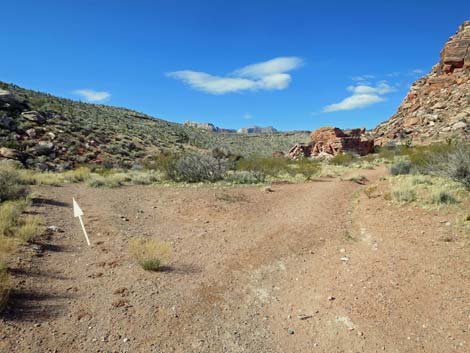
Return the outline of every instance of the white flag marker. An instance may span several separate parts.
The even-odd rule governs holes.
[[[83,222],[82,217],[84,213],[74,198],[73,199],[73,211],[75,219],[77,217],[78,217],[84,234],[86,240],[89,247],[91,245],[85,228]]]

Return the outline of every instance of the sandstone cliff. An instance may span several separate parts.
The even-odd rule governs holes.
[[[396,114],[386,121],[377,126],[372,132],[376,140],[376,145],[382,145],[390,141],[400,142],[411,141],[416,144],[424,144],[437,141],[442,141],[448,138],[468,138],[470,134],[470,20],[460,26],[457,33],[448,40],[441,52],[439,64],[435,65],[430,73],[416,81],[412,86],[408,94],[400,106]]]

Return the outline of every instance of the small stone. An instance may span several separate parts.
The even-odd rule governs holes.
[[[123,342],[126,343],[130,341],[130,339],[126,337],[126,338],[123,339]]]
[[[294,330],[290,329],[288,329],[288,334],[290,335],[292,335],[296,332]]]
[[[336,298],[333,296],[329,296],[328,299],[330,301],[334,301]]]

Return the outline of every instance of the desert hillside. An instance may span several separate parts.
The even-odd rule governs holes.
[[[214,133],[198,128],[169,122],[127,109],[108,106],[83,103],[21,88],[17,86],[0,82],[0,158],[16,159],[28,166],[44,170],[65,170],[84,164],[129,168],[140,165],[160,152],[209,151],[216,147],[225,149],[234,154],[245,155],[256,154],[262,156],[270,156],[273,151],[287,151],[294,143],[308,141],[308,132],[278,132],[258,134]]]

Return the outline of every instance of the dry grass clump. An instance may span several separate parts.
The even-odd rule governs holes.
[[[11,169],[9,165],[5,164],[2,164],[0,170],[0,202],[10,200],[14,200],[26,197],[29,192],[28,188],[25,186],[23,184],[20,173],[15,169]]]
[[[396,185],[392,190],[392,195],[393,199],[399,202],[404,203],[409,203],[415,201],[417,197],[416,191],[408,185]]]
[[[144,270],[151,271],[156,271],[160,269],[163,263],[169,259],[171,255],[171,245],[167,242],[161,240],[157,238],[139,238],[137,239],[132,239],[129,243],[129,252],[132,257],[134,257]]]
[[[11,289],[11,285],[8,273],[6,264],[4,262],[0,261],[0,310],[1,312],[7,303],[9,296],[10,291]]]
[[[432,195],[432,203],[439,205],[446,205],[455,204],[458,202],[456,198],[449,192],[445,190],[436,190]]]

